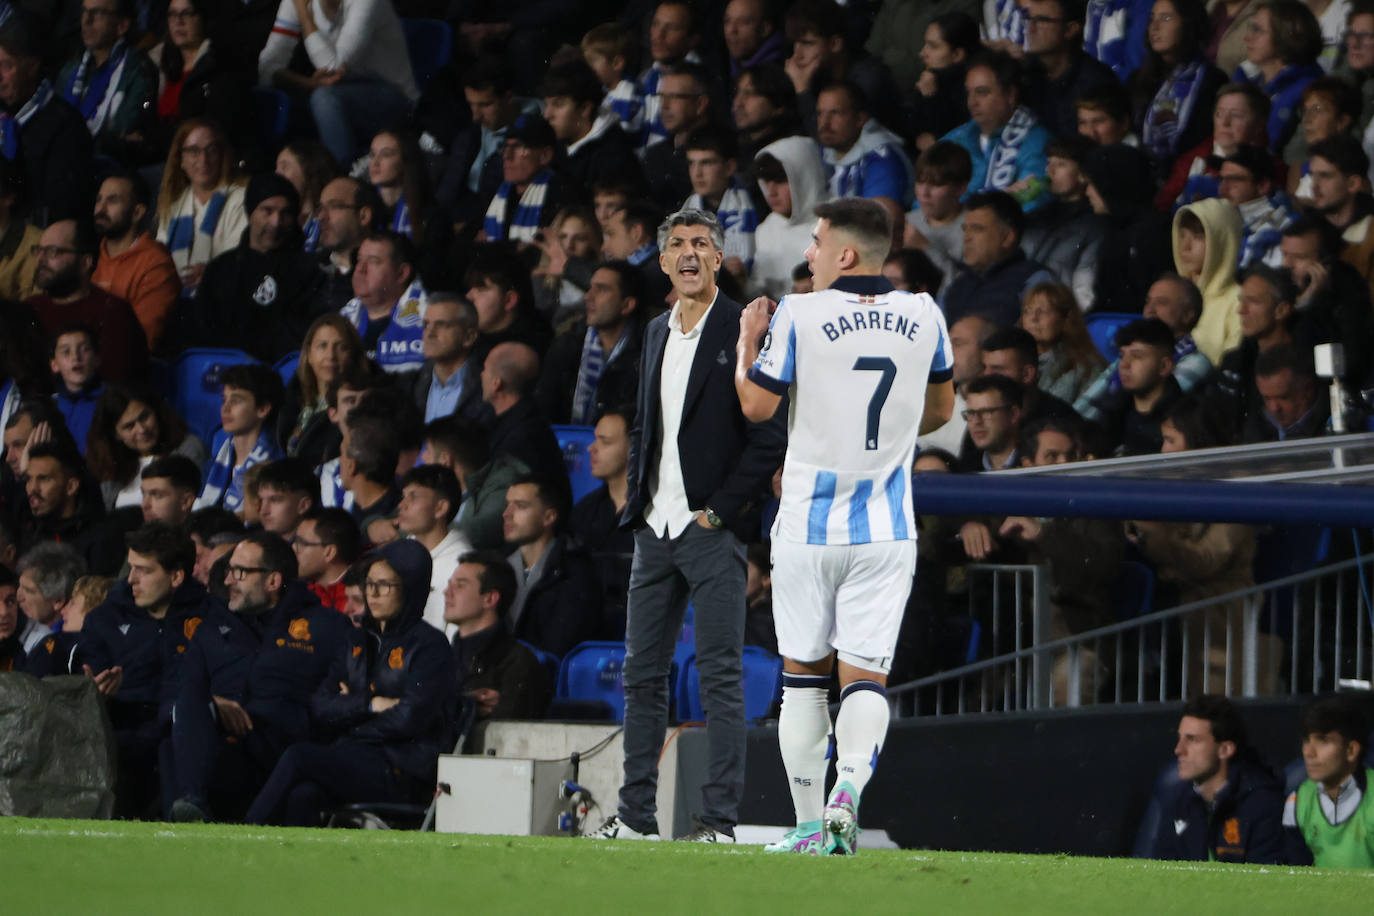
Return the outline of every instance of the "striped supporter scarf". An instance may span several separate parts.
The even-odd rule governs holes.
[[[537,173],[520,197],[508,231],[506,227],[507,213],[514,187],[510,182],[503,182],[492,200],[484,218],[484,228],[488,241],[521,241],[532,242],[538,233],[540,215],[544,205],[552,172],[548,167]]]

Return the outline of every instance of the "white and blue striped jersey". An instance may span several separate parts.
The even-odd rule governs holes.
[[[775,540],[816,545],[853,545],[915,538],[915,521],[909,479],[928,385],[952,379],[953,356],[942,312],[929,295],[898,292],[882,276],[847,276],[822,291],[785,297],[775,312],[765,344],[749,374],[750,380],[775,393],[791,392],[789,430],[781,502],[773,530]]]

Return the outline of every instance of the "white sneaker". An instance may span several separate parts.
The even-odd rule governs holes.
[[[584,835],[587,838],[603,840],[615,839],[624,840],[636,840],[659,841],[662,837],[657,833],[642,833],[631,827],[620,819],[618,815],[613,815],[608,818],[596,829]]]

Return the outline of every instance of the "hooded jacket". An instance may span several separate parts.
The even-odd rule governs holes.
[[[406,540],[389,543],[378,551],[375,558],[389,562],[402,580],[402,606],[394,620],[378,622],[369,606],[361,627],[350,632],[345,649],[334,657],[329,677],[319,686],[311,706],[316,724],[341,741],[380,745],[394,768],[416,781],[433,781],[438,755],[447,751],[452,740],[451,725],[458,687],[455,657],[443,633],[423,621],[423,611],[429,592],[431,573],[430,553],[417,541]],[[381,713],[372,712],[370,705],[374,697],[396,698],[400,703]],[[339,683],[347,684],[348,693],[340,693]]]
[[[822,148],[822,156],[829,174],[829,190],[833,197],[888,197],[905,208],[910,206],[913,198],[914,170],[903,149],[903,139],[874,119],[868,119],[854,145],[841,157],[831,148]]]
[[[349,623],[343,615],[323,605],[301,580],[288,580],[276,605],[263,611],[234,613],[222,604],[202,622],[190,643],[183,679],[186,683],[178,703],[203,696],[205,692],[237,701],[250,715],[257,728],[263,721],[279,732],[285,743],[308,739],[310,700],[333,660],[345,651]]]
[[[781,139],[765,147],[758,155],[768,154],[780,162],[787,176],[791,194],[792,208],[790,217],[771,212],[761,223],[755,233],[756,249],[752,276],[756,293],[778,299],[791,291],[792,270],[804,260],[804,253],[811,241],[811,234],[815,224],[814,207],[830,198],[824,164],[815,142],[807,137],[795,136]]]
[[[1182,276],[1189,276],[1179,258],[1179,223],[1183,213],[1190,212],[1197,216],[1203,227],[1206,244],[1201,274],[1195,281],[1203,296],[1203,311],[1191,335],[1199,350],[1215,365],[1220,364],[1223,354],[1240,344],[1242,333],[1238,312],[1240,287],[1236,280],[1235,271],[1243,228],[1239,211],[1227,201],[1215,198],[1199,201],[1181,208],[1173,219],[1172,242],[1175,268]]]

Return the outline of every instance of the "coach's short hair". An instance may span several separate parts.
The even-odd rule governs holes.
[[[668,216],[658,227],[657,242],[660,251],[665,251],[668,239],[673,228],[681,226],[689,227],[698,226],[706,227],[709,231],[712,243],[716,250],[724,252],[724,230],[716,216],[708,211],[690,208],[682,208]]]
[[[846,234],[855,242],[865,262],[879,264],[883,262],[891,249],[892,235],[891,216],[884,207],[873,200],[862,198],[840,198],[815,206],[814,211],[816,218],[826,220],[831,230],[837,230]]]

